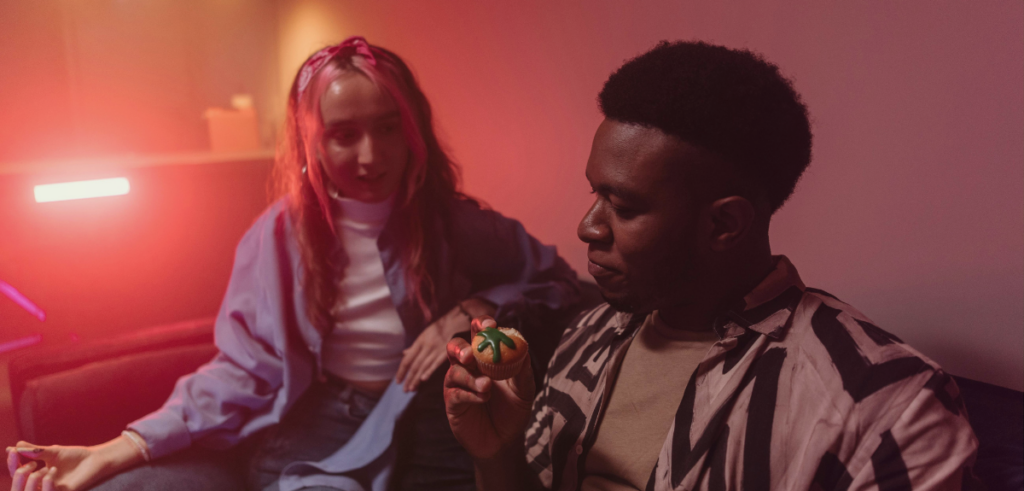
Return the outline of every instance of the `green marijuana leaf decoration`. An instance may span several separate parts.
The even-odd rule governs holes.
[[[478,352],[483,352],[489,345],[492,349],[494,363],[500,363],[501,359],[500,348],[500,344],[504,344],[514,351],[516,348],[515,343],[508,336],[497,329],[489,327],[477,333],[476,336],[480,336],[485,339],[477,346]]]

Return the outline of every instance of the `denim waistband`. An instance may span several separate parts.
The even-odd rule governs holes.
[[[342,400],[373,404],[380,400],[382,394],[377,394],[365,391],[357,387],[349,382],[330,373],[325,373],[325,379],[323,384],[325,388]]]

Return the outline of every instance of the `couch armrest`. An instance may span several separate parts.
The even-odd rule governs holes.
[[[88,445],[102,442],[114,437],[130,422],[156,409],[166,400],[178,378],[193,371],[216,354],[212,336],[212,318],[146,329],[125,336],[73,346],[60,346],[33,351],[11,361],[9,368],[14,409],[19,431],[23,439],[40,444],[69,444]]]

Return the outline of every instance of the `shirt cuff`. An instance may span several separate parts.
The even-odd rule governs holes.
[[[146,444],[152,459],[156,459],[189,447],[192,442],[187,426],[179,416],[168,410],[160,410],[128,425],[127,429],[134,431],[142,437]]]

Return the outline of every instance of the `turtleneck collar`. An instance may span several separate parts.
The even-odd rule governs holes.
[[[364,202],[341,196],[336,193],[330,194],[338,212],[336,223],[347,227],[360,228],[382,228],[387,221],[393,208],[395,198],[394,194],[383,201],[375,203]]]

